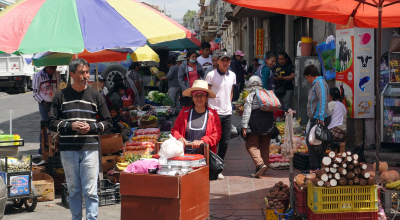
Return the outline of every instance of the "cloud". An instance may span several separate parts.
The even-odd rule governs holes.
[[[145,2],[153,5],[153,1],[155,6],[156,5],[160,5],[159,6],[163,11],[164,9],[164,5],[165,3],[165,8],[167,12],[167,14],[171,14],[172,15],[172,19],[182,23],[184,14],[189,10],[193,10],[197,11],[200,9],[198,5],[200,0],[150,0],[141,0],[141,2]]]

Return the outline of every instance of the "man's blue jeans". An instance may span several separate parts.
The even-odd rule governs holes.
[[[47,119],[49,116],[49,112],[48,112],[43,104],[39,104],[39,110],[41,117],[42,121],[48,120]],[[39,137],[39,141],[40,145],[38,150],[38,154],[42,155],[41,148],[42,143],[41,138],[41,133],[40,131]]]
[[[97,187],[99,168],[99,164],[98,151],[61,151],[60,154],[63,167],[65,172],[69,195],[68,198],[70,209],[72,216],[72,220],[82,220],[82,193],[85,201],[86,209],[86,220],[96,220],[98,215],[98,202]]]

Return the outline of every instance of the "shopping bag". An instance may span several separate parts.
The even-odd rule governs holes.
[[[313,126],[309,132],[308,139],[308,143],[309,141],[310,145],[319,145],[323,143],[320,140],[316,139],[315,134],[315,130],[317,127],[317,125]]]
[[[161,148],[159,152],[160,160],[163,158],[167,158],[166,159],[180,156],[184,156],[184,150],[183,143],[177,140],[171,135],[169,135],[169,139],[168,139],[162,143]]]
[[[232,125],[231,126],[231,135],[230,139],[232,139],[239,136],[239,132],[240,132],[236,126]]]
[[[272,90],[258,89],[257,88],[255,93],[260,106],[260,110],[265,111],[276,111],[281,107],[281,103]]]
[[[210,150],[209,153],[209,180],[216,180],[218,179],[218,175],[223,171],[224,167],[224,161],[216,154]]]

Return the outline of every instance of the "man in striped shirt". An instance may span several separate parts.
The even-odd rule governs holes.
[[[45,68],[35,74],[33,80],[33,98],[38,102],[39,106],[39,110],[41,117],[42,121],[47,120],[53,98],[57,90],[59,84],[61,80],[60,75],[56,70],[58,66],[46,66]],[[41,145],[39,147],[38,153],[41,154]],[[39,143],[41,144],[41,135],[39,135]]]
[[[56,93],[53,99],[52,105],[48,121],[48,128],[52,131],[59,132],[59,146],[62,164],[65,172],[69,195],[70,210],[72,214],[72,220],[82,220],[82,201],[81,196],[84,196],[86,208],[86,220],[97,220],[98,210],[98,205],[97,186],[99,166],[99,154],[98,150],[99,138],[99,132],[103,132],[109,130],[112,124],[111,118],[102,94],[87,85],[90,76],[89,69],[89,63],[82,59],[76,59],[70,62],[70,74],[73,80],[74,84]]]

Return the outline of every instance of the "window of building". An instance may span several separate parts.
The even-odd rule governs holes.
[[[271,41],[270,50],[272,52],[276,54],[277,54],[282,51],[285,51],[285,15],[279,15],[270,18]]]

